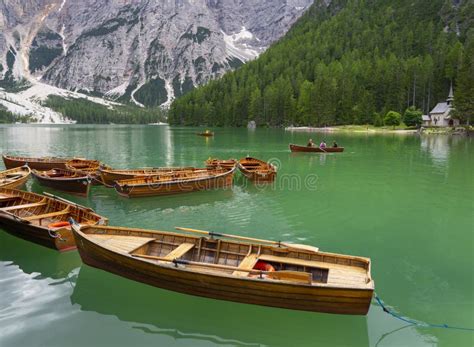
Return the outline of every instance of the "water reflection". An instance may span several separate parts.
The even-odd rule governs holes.
[[[213,343],[245,346],[260,345],[300,346],[309,345],[368,346],[368,341],[366,317],[358,316],[342,316],[268,308],[207,299],[174,293],[131,281],[84,265],[81,269],[71,299],[72,304],[79,304],[82,311],[92,311],[107,315],[117,316],[122,321],[134,322],[132,327],[148,334],[168,335],[176,339],[202,340]],[[351,326],[341,334],[340,326]]]
[[[448,159],[450,151],[450,136],[431,136],[425,135],[427,136],[421,136],[420,144],[422,149],[430,154],[432,158],[436,163],[444,165]]]
[[[34,274],[39,273],[33,279],[43,279],[47,278],[58,279],[67,279],[70,272],[81,265],[81,261],[77,252],[73,251],[62,253],[39,246],[36,244],[23,240],[11,235],[0,229],[0,262],[8,262],[8,266],[16,265],[21,269],[23,273],[30,274]]]

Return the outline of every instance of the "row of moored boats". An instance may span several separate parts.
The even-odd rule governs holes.
[[[271,164],[255,158],[247,157],[239,160],[231,159],[227,160],[213,159],[208,159],[204,168],[187,167],[168,167],[125,169],[114,169],[98,161],[78,158],[64,158],[44,157],[38,158],[3,155],[3,160],[7,170],[0,173],[0,186],[13,188],[24,183],[31,174],[41,185],[70,193],[87,196],[90,190],[91,185],[100,184],[114,188],[121,196],[132,197],[156,196],[228,187],[232,185],[235,171],[237,167],[243,175],[251,180],[261,182],[271,182],[276,178],[277,169]]]
[[[364,315],[368,312],[374,289],[374,282],[371,277],[371,263],[369,258],[324,252],[312,246],[178,227],[173,232],[124,227],[108,226],[109,220],[92,209],[47,193],[38,194],[15,189],[29,178],[30,167],[22,166],[3,172],[0,176],[0,227],[11,234],[41,245],[60,251],[71,250],[77,248],[84,263],[127,278],[161,288],[183,293],[217,299],[290,309],[331,313]],[[207,166],[221,170],[235,170],[235,164],[230,161],[220,162],[209,160]],[[76,165],[75,169],[90,173],[97,173],[81,160],[76,159],[67,166]],[[36,163],[45,171],[56,169],[48,166],[53,159],[37,158]],[[64,162],[64,167],[57,170],[68,170]],[[175,173],[188,172],[184,169]]]

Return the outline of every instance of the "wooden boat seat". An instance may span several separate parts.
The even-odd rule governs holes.
[[[3,211],[11,211],[19,209],[24,209],[28,208],[44,206],[48,204],[45,202],[38,202],[36,203],[31,203],[20,205],[13,206],[2,208],[0,209]]]
[[[251,254],[247,256],[240,262],[240,263],[238,267],[240,269],[250,270],[254,267],[258,260],[257,254]],[[238,276],[245,277],[249,275],[249,271],[239,271],[237,270],[233,272],[233,276]]]
[[[40,215],[28,216],[30,217],[25,217],[22,219],[29,221],[47,219],[45,218],[50,218],[62,216],[70,213],[68,208],[66,210],[55,212]]]
[[[165,256],[163,258],[170,260],[176,259],[181,257],[186,253],[192,249],[195,245],[196,244],[188,243],[182,243],[184,244],[180,244],[180,245]]]
[[[259,256],[259,260],[285,264],[304,266],[324,269],[329,270],[329,268],[340,266],[347,267],[347,266],[335,264],[331,264],[323,262],[313,261],[301,259],[275,256],[266,254],[262,254]]]
[[[88,236],[89,238],[103,247],[110,249],[117,252],[130,253],[134,252],[148,243],[157,239],[153,238],[149,238],[132,236],[126,236],[114,237],[113,235],[101,234],[92,234]],[[138,256],[139,255],[131,254],[134,256]]]

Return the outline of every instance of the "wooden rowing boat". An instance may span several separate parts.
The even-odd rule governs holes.
[[[75,243],[72,235],[70,226],[67,222],[71,217],[82,225],[107,224],[108,220],[101,216],[96,214],[92,209],[78,205],[74,203],[47,193],[43,195],[17,190],[0,188],[0,226],[8,232],[13,235],[47,247],[61,251],[69,250],[75,248]]]
[[[204,131],[206,132],[196,133],[196,135],[206,137],[210,137],[214,136],[214,132],[208,131]]]
[[[97,160],[91,160],[74,158],[66,162],[66,167],[69,171],[70,170],[84,174],[95,174],[99,169],[101,165],[101,162]]]
[[[271,164],[255,158],[250,157],[246,157],[239,160],[238,165],[240,172],[249,179],[254,181],[261,182],[272,181],[275,179],[277,172],[275,167]]]
[[[102,184],[99,168],[107,169],[111,169],[111,168],[101,163],[100,161],[96,160],[79,159],[75,158],[76,159],[69,160],[66,164],[66,168],[80,174],[84,175],[88,175],[92,180],[92,185],[97,185]]]
[[[197,169],[185,171],[180,171],[169,173],[163,173],[158,176],[153,176],[126,180],[116,181],[114,186],[118,194],[127,197],[138,197],[166,195],[221,188],[227,187],[232,185],[235,168],[227,169],[219,168],[221,169]]]
[[[86,174],[80,173],[66,169],[53,169],[46,171],[32,170],[33,177],[42,185],[58,190],[83,196],[87,196],[89,192],[91,183],[91,178]]]
[[[222,160],[217,158],[209,158],[206,162],[206,168],[210,169],[219,168],[219,167],[224,168],[229,168],[227,169],[234,168],[237,164],[237,160],[235,159]]]
[[[88,226],[73,225],[73,231],[81,258],[88,265],[105,270],[130,279],[168,290],[209,298],[290,309],[330,313],[364,315],[368,312],[374,288],[370,273],[370,259],[361,257],[322,252],[316,249],[304,249],[290,244],[280,245],[270,241],[246,238],[244,242],[233,235],[211,233],[209,237],[180,233],[116,227]]]
[[[3,161],[7,169],[19,167],[27,165],[32,169],[41,170],[49,170],[55,168],[66,168],[66,163],[69,159],[68,158],[46,157],[25,157],[17,156],[3,155]]]
[[[7,170],[0,171],[0,188],[9,188],[13,189],[18,188],[25,184],[25,182],[29,179],[31,172],[30,168],[26,166],[22,166],[24,167],[15,168]]]
[[[150,168],[128,169],[113,169],[102,167],[99,168],[100,177],[101,181],[105,184],[111,186],[113,185],[115,181],[122,180],[137,178],[141,178],[159,175],[165,173],[171,173],[175,172],[184,171],[194,170],[194,167],[166,167]]]
[[[326,153],[337,153],[342,152],[344,151],[344,147],[329,147],[323,148],[317,147],[303,146],[292,144],[289,145],[291,152],[305,152]]]

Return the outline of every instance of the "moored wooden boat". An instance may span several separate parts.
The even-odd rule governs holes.
[[[24,167],[15,168],[7,170],[0,171],[0,188],[9,188],[13,189],[21,187],[29,178],[31,173],[31,169],[26,166],[22,166]]]
[[[222,188],[232,185],[235,168],[228,169],[221,168],[217,169],[196,169],[185,171],[180,171],[169,173],[163,173],[158,176],[154,176],[116,181],[114,186],[118,194],[127,197],[137,197],[167,195],[191,192],[195,191]]]
[[[322,148],[314,146],[315,147],[297,145],[293,144],[290,144],[289,147],[292,153],[293,152],[305,152],[326,153],[339,153],[344,151],[344,147],[330,147]]]
[[[47,193],[43,195],[16,190],[0,188],[0,226],[6,231],[13,235],[42,245],[50,248],[62,251],[73,249],[75,248],[75,244],[68,221],[71,217],[82,225],[107,224],[107,219],[97,214],[90,208],[84,207]]]
[[[180,233],[116,227],[86,226],[73,225],[73,231],[80,255],[84,263],[130,279],[168,290],[216,299],[298,310],[343,314],[365,315],[368,311],[375,286],[370,274],[370,259],[366,258],[321,252],[318,249],[230,235],[193,231],[201,234],[206,233],[209,237]],[[193,229],[180,229],[188,232]]]
[[[17,156],[3,155],[3,160],[6,168],[9,169],[23,166],[28,165],[31,169],[42,170],[49,170],[55,168],[66,168],[66,163],[70,158],[45,157],[27,157]]]
[[[238,165],[240,172],[249,179],[255,181],[261,182],[272,181],[275,179],[277,172],[275,167],[271,164],[255,158],[250,157],[246,157],[239,160]]]
[[[102,183],[100,176],[99,168],[107,169],[111,169],[111,168],[101,163],[100,161],[96,160],[80,159],[77,158],[69,160],[66,164],[66,168],[80,174],[87,175],[92,178],[92,185],[97,185]]]
[[[231,159],[223,160],[216,158],[209,158],[206,162],[206,168],[211,169],[220,167],[223,168],[229,168],[229,169],[234,167],[238,164],[236,159]]]
[[[32,170],[32,175],[40,184],[57,190],[80,195],[87,196],[89,192],[91,183],[91,178],[86,174],[78,173],[74,171],[66,169],[54,169],[46,171]]]
[[[159,175],[165,173],[171,173],[175,172],[184,171],[194,170],[196,168],[190,167],[167,167],[149,168],[127,169],[112,169],[104,167],[100,167],[99,170],[100,176],[100,180],[105,184],[111,186],[113,185],[115,181],[122,180],[137,178],[141,178]]]

